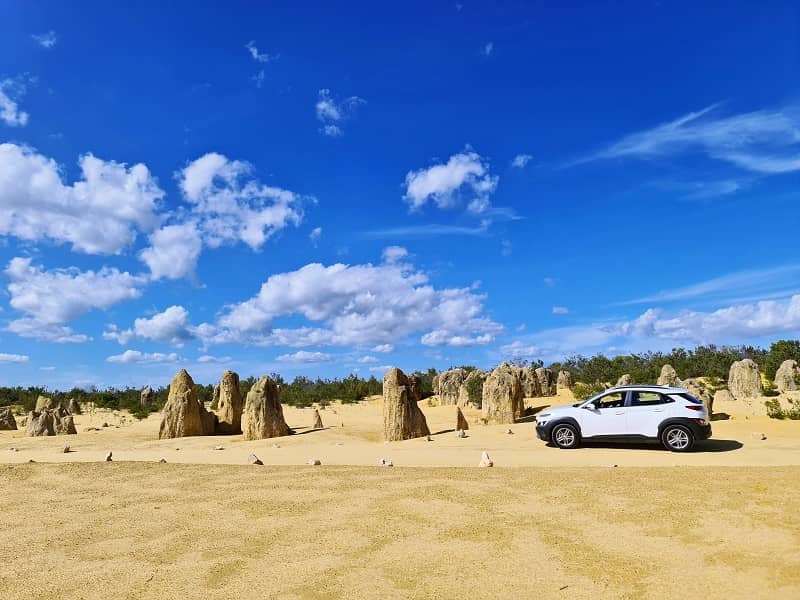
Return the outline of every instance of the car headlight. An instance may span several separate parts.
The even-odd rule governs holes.
[[[551,414],[547,413],[539,415],[535,419],[537,424],[541,424],[542,425],[546,424],[551,416]]]

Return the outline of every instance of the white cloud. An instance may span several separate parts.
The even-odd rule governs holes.
[[[395,348],[394,344],[380,344],[373,347],[372,350],[374,352],[385,353],[389,353],[394,352]]]
[[[529,360],[533,359],[540,358],[542,354],[542,350],[540,347],[533,345],[529,345],[517,340],[510,344],[502,346],[499,351],[504,358],[515,359],[525,359]]]
[[[450,156],[446,164],[440,164],[410,172],[405,176],[406,192],[404,198],[413,210],[418,210],[431,200],[438,208],[450,208],[458,204],[462,198],[466,200],[469,212],[478,213],[485,212],[490,206],[490,198],[497,186],[499,178],[490,174],[488,162],[475,152],[470,150]]]
[[[251,56],[256,62],[264,64],[273,61],[277,59],[277,55],[271,55],[264,53],[259,52],[254,40],[250,40],[245,46]]]
[[[71,330],[63,325],[94,309],[107,309],[117,303],[138,298],[144,283],[143,278],[111,268],[104,268],[99,271],[80,271],[75,268],[46,271],[41,267],[31,266],[31,259],[17,257],[10,261],[5,271],[11,282],[7,288],[11,296],[10,305],[27,316],[9,323],[8,330],[22,337],[28,337],[57,342],[82,342],[90,340],[87,336],[73,334]]]
[[[263,88],[265,80],[265,70],[261,69],[254,75],[250,78],[258,89]]]
[[[548,276],[543,278],[543,283],[548,287],[555,287],[557,284],[557,279]]]
[[[322,235],[322,227],[315,227],[308,236],[314,246],[318,246],[317,245]]]
[[[0,353],[0,364],[21,364],[29,362],[29,356],[25,355],[2,353]]]
[[[217,357],[209,355],[203,355],[198,358],[196,362],[203,363],[221,364],[230,363],[233,359],[229,356],[221,357]]]
[[[796,106],[777,110],[761,110],[729,116],[717,116],[719,103],[696,112],[692,112],[656,127],[628,135],[603,150],[576,162],[627,157],[650,159],[692,151],[699,151],[714,159],[724,161],[750,171],[769,174],[800,170],[800,111]]]
[[[168,364],[178,362],[182,360],[177,354],[173,353],[168,354],[158,353],[148,353],[135,350],[127,350],[121,354],[107,357],[106,361],[110,363],[129,364]]]
[[[289,225],[300,225],[303,217],[302,203],[314,199],[302,197],[288,190],[262,184],[252,176],[253,168],[249,163],[230,159],[218,153],[209,153],[188,164],[177,176],[180,186],[187,201],[192,204],[192,213],[198,220],[198,228],[206,244],[213,248],[228,243],[242,241],[254,250],[259,250],[268,239]]]
[[[370,367],[368,371],[375,373],[384,373],[393,368],[393,366],[389,365],[383,365],[381,366]]]
[[[185,343],[195,338],[195,334],[189,320],[189,313],[184,307],[175,305],[168,308],[164,311],[149,318],[136,318],[133,328],[121,331],[114,325],[109,326],[108,330],[103,333],[103,339],[114,340],[123,345],[127,345],[132,339],[137,338],[170,344],[181,348]]]
[[[513,243],[509,240],[506,239],[501,241],[501,256],[511,256],[513,249]]]
[[[353,116],[360,105],[366,104],[366,101],[359,97],[353,96],[346,98],[338,99],[332,96],[330,89],[321,89],[318,93],[318,98],[315,107],[317,118],[322,125],[320,131],[327,136],[335,137],[343,135],[342,124]]]
[[[284,362],[302,364],[309,364],[329,362],[333,359],[332,355],[320,352],[299,351],[294,353],[279,355],[276,359],[277,361]]]
[[[299,347],[317,345],[356,346],[388,344],[415,334],[423,334],[422,341],[427,345],[448,345],[463,346],[489,343],[503,328],[484,314],[484,296],[471,288],[457,288],[435,289],[423,273],[414,271],[409,264],[353,265],[335,264],[328,267],[314,262],[296,271],[272,275],[262,286],[260,292],[249,300],[229,306],[216,325],[205,324],[197,327],[197,334],[208,344],[244,341],[258,345],[281,345]],[[274,327],[273,320],[293,315],[301,316],[315,325],[290,328]]]
[[[201,238],[194,222],[164,226],[149,236],[150,246],[141,251],[139,255],[141,260],[149,267],[152,279],[179,279],[185,277],[192,277],[195,273],[197,262],[202,250]]]
[[[481,50],[483,55],[488,57],[492,54],[494,47],[494,46],[493,42],[488,42],[486,43],[485,43]]]
[[[783,266],[741,271],[706,280],[695,284],[669,290],[664,290],[659,293],[619,303],[623,305],[651,303],[714,297],[724,295],[728,297],[732,294],[749,294],[773,292],[796,285],[800,278],[800,265],[783,265]]]
[[[25,126],[30,118],[28,113],[19,109],[18,103],[14,98],[23,95],[26,88],[19,81],[11,79],[0,80],[0,120],[9,126]]]
[[[395,264],[410,256],[406,248],[399,246],[389,246],[384,249],[382,255],[383,261],[388,264]]]
[[[361,364],[371,364],[378,363],[379,359],[375,357],[367,355],[361,357],[357,359],[357,362]]]
[[[416,238],[434,237],[439,238],[443,236],[453,235],[462,236],[484,236],[488,233],[491,223],[488,219],[482,221],[479,225],[475,227],[441,224],[429,224],[395,227],[369,231],[364,234],[368,237],[377,238],[418,237]]]
[[[125,164],[101,160],[89,154],[81,157],[79,163],[83,178],[71,185],[65,185],[61,178],[61,170],[55,162],[29,148],[4,142],[0,147],[0,236],[7,235],[30,241],[49,239],[58,243],[72,243],[72,250],[92,254],[116,254],[134,241],[138,231],[148,231],[158,224],[157,203],[164,195],[145,165],[137,164],[129,168]]]
[[[514,157],[511,163],[512,167],[523,169],[532,159],[532,155],[528,154],[519,154]]]
[[[31,37],[34,41],[42,47],[46,49],[50,49],[54,47],[57,42],[57,38],[56,33],[52,30],[42,34],[32,34]]]
[[[552,314],[557,315],[564,315],[569,313],[569,309],[567,307],[559,306],[553,306],[552,309]]]

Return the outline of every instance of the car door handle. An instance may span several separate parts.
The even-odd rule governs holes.
[[[623,410],[618,410],[614,412],[616,413],[614,414],[625,414],[625,411]]]
[[[653,412],[663,412],[664,410],[664,408],[657,408],[653,409]]]

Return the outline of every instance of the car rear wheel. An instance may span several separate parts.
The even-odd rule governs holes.
[[[577,429],[571,424],[566,423],[556,425],[551,432],[551,440],[556,446],[562,449],[571,449],[576,448],[579,444],[579,435]]]
[[[689,451],[693,448],[695,440],[692,432],[688,427],[681,425],[671,425],[666,427],[662,433],[661,440],[664,447],[669,450],[675,452],[684,452]]]

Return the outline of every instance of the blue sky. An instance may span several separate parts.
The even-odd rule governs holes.
[[[57,386],[164,384],[180,366],[207,383],[228,367],[243,374],[381,375],[388,364],[409,370],[469,363],[486,367],[508,358],[553,360],[574,353],[615,353],[711,343],[767,343],[800,333],[800,270],[798,182],[800,167],[800,103],[797,86],[800,9],[792,2],[726,3],[641,2],[597,3],[404,3],[399,5],[307,3],[140,3],[123,7],[101,2],[0,2],[0,382]]]

